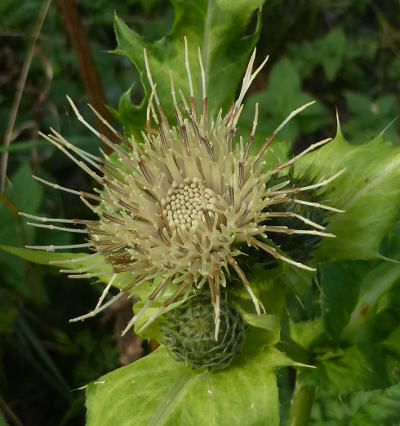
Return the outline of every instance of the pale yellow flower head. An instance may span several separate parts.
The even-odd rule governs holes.
[[[322,231],[323,227],[294,213],[270,211],[269,206],[295,201],[295,194],[300,191],[310,190],[326,184],[337,176],[304,188],[291,188],[289,180],[269,188],[268,183],[271,176],[292,165],[296,159],[312,149],[327,142],[327,139],[315,144],[299,155],[273,169],[268,169],[263,161],[263,155],[279,130],[295,115],[310,104],[305,105],[290,114],[265,142],[255,156],[249,155],[258,119],[258,110],[256,106],[253,130],[247,139],[237,138],[236,132],[245,94],[267,59],[253,73],[254,51],[247,68],[238,98],[227,114],[210,117],[207,112],[206,79],[199,50],[199,65],[201,72],[203,94],[199,101],[193,92],[189,63],[186,58],[189,92],[188,99],[181,92],[176,95],[171,72],[171,95],[173,99],[175,118],[174,122],[168,122],[159,100],[145,53],[145,60],[149,82],[152,90],[147,110],[147,128],[142,133],[142,141],[124,137],[103,120],[116,137],[114,142],[101,134],[86,122],[70,100],[77,117],[103,142],[115,151],[112,155],[98,158],[73,146],[54,130],[46,138],[62,150],[99,183],[101,189],[92,194],[69,190],[81,196],[82,201],[98,215],[98,221],[74,221],[83,224],[89,239],[85,245],[104,257],[104,261],[112,265],[114,274],[107,288],[118,273],[128,273],[130,278],[124,290],[129,290],[142,283],[161,277],[160,285],[148,296],[144,309],[128,324],[125,332],[130,328],[148,305],[169,287],[173,293],[148,323],[152,321],[180,296],[190,293],[192,289],[207,286],[216,316],[216,335],[218,335],[219,307],[221,288],[228,286],[226,276],[230,269],[238,275],[253,300],[256,310],[260,314],[260,305],[237,261],[240,254],[239,245],[244,243],[264,251],[266,256],[271,256],[306,269],[313,269],[292,260],[278,252],[267,240],[270,233],[311,233],[324,236],[333,236]],[[314,230],[298,230],[266,224],[269,218],[295,216],[314,226]],[[332,208],[315,204],[314,208]],[[101,308],[104,293],[97,308]]]

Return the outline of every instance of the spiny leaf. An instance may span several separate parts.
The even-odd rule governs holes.
[[[244,35],[252,14],[265,0],[211,0],[175,0],[173,4],[175,9],[175,19],[170,33],[159,40],[152,42],[131,29],[116,16],[115,21],[115,29],[118,45],[114,52],[128,57],[135,65],[141,76],[141,81],[145,91],[145,98],[140,105],[131,105],[128,101],[128,95],[122,98],[117,116],[124,126],[126,132],[139,134],[137,126],[131,125],[142,122],[141,131],[145,122],[145,106],[150,95],[149,85],[146,76],[143,49],[146,49],[153,79],[157,86],[157,92],[162,106],[167,116],[174,117],[170,89],[169,69],[172,71],[177,97],[180,89],[188,95],[188,80],[185,67],[184,44],[184,37],[187,37],[189,48],[189,59],[194,91],[196,98],[201,98],[201,82],[197,48],[201,48],[206,78],[209,111],[213,116],[222,108],[227,108],[233,100],[238,82],[242,74],[249,55],[259,37],[260,25],[260,13],[257,19],[256,27],[250,35]]]
[[[394,224],[400,211],[400,148],[392,146],[380,136],[368,143],[360,146],[352,145],[345,141],[340,132],[332,142],[302,158],[295,164],[295,173],[300,176],[306,172],[314,177],[315,182],[328,178],[345,167],[345,172],[328,186],[329,199],[325,203],[346,211],[345,213],[337,214],[331,217],[327,231],[335,234],[336,238],[324,239],[314,256],[320,260],[359,259],[369,259],[379,257],[379,244],[384,236]]]

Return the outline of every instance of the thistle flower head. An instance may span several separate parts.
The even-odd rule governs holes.
[[[115,136],[114,141],[101,134],[85,121],[72,101],[68,98],[78,118],[104,143],[114,150],[114,154],[98,158],[75,147],[54,130],[44,137],[64,152],[102,186],[96,193],[83,193],[42,181],[63,190],[75,193],[99,218],[94,221],[69,221],[86,227],[75,231],[88,233],[87,243],[75,247],[89,246],[96,255],[101,254],[105,262],[112,265],[114,274],[95,310],[101,310],[104,298],[117,274],[128,273],[130,279],[124,290],[160,277],[161,281],[156,289],[149,295],[143,310],[130,321],[125,332],[134,324],[148,305],[169,287],[173,292],[150,322],[163,312],[177,298],[189,293],[193,288],[207,286],[215,310],[216,336],[218,336],[220,292],[227,284],[226,275],[230,269],[237,274],[253,300],[256,310],[260,314],[260,305],[237,261],[240,254],[238,244],[252,246],[270,256],[306,269],[312,269],[281,254],[269,242],[270,233],[298,234],[303,233],[325,236],[333,236],[322,231],[323,227],[297,214],[275,207],[289,202],[296,203],[295,193],[327,185],[336,175],[318,183],[304,187],[290,187],[290,180],[267,186],[271,177],[294,163],[296,159],[318,146],[326,143],[329,139],[316,143],[295,157],[273,169],[266,169],[263,155],[279,130],[294,116],[310,104],[305,105],[290,114],[284,121],[266,140],[256,155],[249,155],[258,119],[258,110],[256,106],[253,129],[248,138],[236,140],[237,125],[243,106],[242,102],[251,83],[264,65],[267,59],[253,72],[255,51],[250,59],[238,98],[226,115],[209,116],[207,112],[207,99],[204,68],[199,50],[199,66],[201,71],[203,95],[199,103],[193,92],[189,62],[186,55],[189,95],[187,99],[180,90],[179,97],[175,91],[172,73],[170,79],[175,118],[173,123],[169,122],[160,103],[145,53],[145,61],[151,94],[147,109],[147,125],[139,142],[132,136],[127,139],[103,120]],[[267,225],[270,218],[294,217],[313,227],[307,230],[290,229],[284,226]],[[96,273],[78,271],[75,276],[96,276]],[[315,203],[314,208],[332,208]],[[52,249],[56,246],[33,248]]]

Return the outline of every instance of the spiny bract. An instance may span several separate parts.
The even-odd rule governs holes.
[[[93,267],[105,262],[112,265],[114,273],[94,311],[76,319],[83,319],[103,309],[105,296],[119,273],[128,273],[129,279],[120,292],[128,292],[135,286],[161,277],[159,285],[148,297],[143,309],[129,322],[124,333],[137,321],[149,304],[169,287],[172,291],[159,310],[144,324],[143,328],[153,321],[177,298],[189,294],[192,289],[207,285],[215,313],[215,336],[218,336],[220,296],[221,288],[227,285],[226,276],[230,267],[238,275],[253,301],[257,312],[260,313],[260,305],[236,259],[241,253],[237,247],[244,244],[262,250],[268,255],[305,269],[312,269],[281,254],[269,243],[269,233],[308,234],[333,237],[321,230],[321,226],[291,211],[278,211],[275,206],[285,203],[305,203],[295,198],[296,193],[315,189],[329,183],[336,175],[315,184],[300,188],[290,187],[290,180],[267,186],[270,178],[290,166],[301,156],[331,140],[326,139],[314,144],[297,156],[273,169],[266,168],[263,156],[278,131],[295,115],[312,103],[307,104],[292,112],[264,143],[256,155],[249,155],[257,124],[258,110],[256,105],[253,129],[247,140],[235,141],[237,125],[243,106],[242,101],[252,82],[266,62],[268,58],[253,72],[255,50],[252,55],[243,79],[240,94],[225,116],[221,112],[215,117],[210,117],[207,112],[206,77],[199,48],[198,54],[203,94],[199,109],[194,95],[185,38],[186,68],[188,77],[189,99],[180,91],[178,100],[175,92],[172,73],[170,73],[171,91],[174,107],[175,123],[169,123],[160,103],[145,51],[144,55],[148,79],[152,90],[147,109],[147,128],[142,133],[142,141],[136,141],[133,136],[126,138],[113,128],[92,108],[94,112],[109,128],[115,137],[115,142],[101,134],[84,120],[72,101],[68,98],[77,116],[100,140],[114,151],[113,156],[96,157],[74,146],[53,129],[51,134],[43,136],[67,155],[103,187],[94,194],[71,190],[40,179],[44,183],[79,195],[81,199],[98,217],[96,221],[65,220],[66,223],[81,224],[86,227],[71,231],[87,233],[87,242],[69,247],[73,248],[89,247],[99,259]],[[306,230],[289,229],[284,226],[269,226],[266,220],[278,217],[296,217],[314,228]],[[75,277],[89,277],[99,275],[88,268],[73,271]],[[62,221],[25,215],[43,222]],[[54,250],[56,246],[33,246],[37,249]],[[307,203],[316,208],[336,209],[318,204]],[[38,225],[56,229],[70,230],[52,225]]]

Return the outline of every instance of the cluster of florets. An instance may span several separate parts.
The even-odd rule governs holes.
[[[169,123],[160,103],[145,52],[145,60],[149,82],[152,90],[147,110],[147,126],[139,142],[132,136],[126,138],[95,113],[109,128],[116,138],[114,142],[87,123],[69,98],[71,104],[78,118],[104,143],[114,150],[112,158],[105,155],[100,159],[72,145],[56,131],[44,137],[64,152],[94,179],[103,188],[92,193],[77,191],[42,181],[58,188],[79,195],[84,203],[99,217],[95,221],[65,220],[66,223],[83,224],[83,228],[60,228],[53,225],[38,225],[88,234],[87,242],[70,248],[89,247],[99,259],[92,269],[103,263],[111,264],[114,272],[94,312],[101,310],[106,294],[119,272],[128,274],[128,279],[120,292],[134,291],[135,286],[161,278],[158,286],[148,295],[145,306],[129,323],[125,332],[136,322],[146,307],[163,294],[168,288],[173,290],[171,295],[163,300],[161,308],[143,326],[150,324],[172,303],[195,288],[207,286],[210,300],[215,310],[215,336],[218,336],[221,288],[227,287],[226,275],[230,269],[237,274],[254,303],[256,311],[260,313],[262,308],[237,260],[240,255],[239,244],[243,244],[261,251],[267,256],[307,269],[311,268],[288,257],[276,248],[269,237],[275,234],[307,234],[330,237],[320,224],[287,209],[278,210],[280,205],[302,203],[295,194],[324,186],[337,176],[303,187],[294,187],[289,180],[268,186],[271,177],[292,166],[296,159],[313,149],[326,143],[329,139],[314,144],[300,154],[272,169],[266,169],[263,156],[277,133],[290,119],[309,105],[305,105],[292,112],[264,143],[255,155],[250,155],[258,118],[258,107],[256,107],[253,130],[246,141],[242,137],[236,142],[237,124],[241,113],[245,94],[266,60],[253,72],[255,51],[249,62],[238,98],[224,117],[221,112],[215,117],[209,117],[207,110],[206,77],[199,51],[199,62],[203,94],[201,112],[197,111],[188,58],[186,54],[189,89],[188,100],[181,92],[181,101],[177,101],[171,73],[171,92],[176,120],[173,125]],[[286,226],[273,224],[272,218],[292,218],[307,224],[309,229],[293,229]],[[89,268],[70,271],[72,277],[100,276]],[[311,208],[333,208],[310,202]],[[38,220],[51,222],[60,220],[33,217]],[[55,246],[33,247],[52,251]]]

